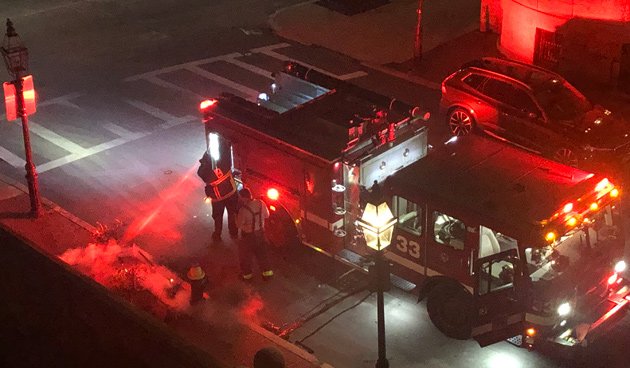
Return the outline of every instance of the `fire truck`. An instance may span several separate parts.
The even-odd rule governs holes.
[[[266,201],[272,214],[265,228],[271,245],[285,248],[299,243],[364,270],[373,255],[358,236],[357,221],[368,198],[379,191],[398,219],[391,244],[384,252],[392,267],[392,282],[427,299],[428,314],[436,327],[448,336],[461,339],[474,338],[483,346],[509,338],[513,343],[528,346],[551,342],[566,346],[583,346],[611,325],[630,300],[630,289],[623,276],[626,268],[620,226],[620,190],[612,179],[544,159],[498,141],[476,136],[453,138],[432,147],[428,144],[427,111],[339,80],[291,61],[277,74],[269,92],[261,94],[255,103],[227,93],[202,104],[208,152],[223,177],[239,170],[243,182]]]

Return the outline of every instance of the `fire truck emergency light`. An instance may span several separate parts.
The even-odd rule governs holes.
[[[271,200],[278,200],[279,196],[279,192],[278,190],[274,188],[270,188],[267,192],[267,197]]]
[[[572,211],[573,209],[573,203],[567,203],[563,208],[563,212],[566,213],[568,213]]]
[[[218,101],[215,99],[206,99],[201,102],[199,106],[200,110],[204,110],[215,105]]]

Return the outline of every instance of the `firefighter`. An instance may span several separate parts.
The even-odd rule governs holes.
[[[238,207],[239,201],[236,192],[223,200],[212,200],[212,217],[214,221],[214,230],[211,238],[216,241],[220,240],[221,238],[223,226],[223,217],[226,210],[227,210],[229,237],[236,239],[238,236],[238,228],[236,224],[236,218],[238,211]],[[209,195],[208,190],[212,190],[208,184],[206,187],[206,195]]]
[[[267,246],[264,234],[264,222],[269,216],[269,212],[267,207],[261,200],[253,199],[252,194],[249,188],[245,187],[239,193],[241,204],[236,220],[241,233],[241,239],[238,244],[238,250],[241,275],[242,279],[247,281],[253,279],[252,268],[252,262],[255,257],[259,268],[262,272],[263,279],[267,280],[274,275],[269,263],[267,251]]]
[[[203,294],[205,286],[207,281],[205,273],[199,264],[195,264],[191,266],[187,274],[187,277],[191,286],[191,290],[190,303],[192,305],[197,303],[203,299]]]

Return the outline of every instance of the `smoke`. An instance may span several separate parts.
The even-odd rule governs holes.
[[[115,240],[111,239],[106,243],[91,243],[83,248],[69,249],[58,257],[64,261],[73,266],[81,272],[111,290],[121,290],[133,292],[148,291],[160,302],[172,309],[178,311],[184,311],[189,307],[190,287],[188,283],[181,280],[174,272],[163,266],[154,263],[151,256],[141,250],[137,245],[121,246]]]

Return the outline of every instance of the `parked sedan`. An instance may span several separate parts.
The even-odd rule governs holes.
[[[459,136],[466,135],[476,130],[566,164],[602,171],[618,171],[630,164],[630,130],[627,124],[613,118],[613,114],[600,106],[594,106],[575,88],[556,73],[531,65],[509,60],[493,58],[482,58],[468,63],[443,81],[440,108],[445,113],[451,134]]]

